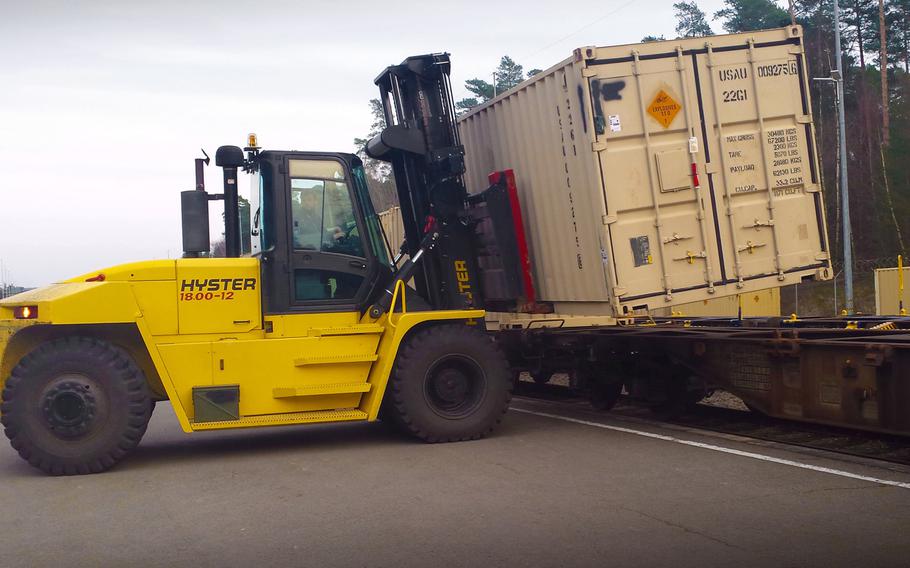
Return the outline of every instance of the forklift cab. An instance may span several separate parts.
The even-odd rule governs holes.
[[[365,311],[371,300],[391,278],[392,269],[380,223],[369,196],[363,165],[359,158],[353,154],[331,153],[264,151],[256,157],[257,169],[251,177],[251,229],[252,254],[262,259],[263,307],[266,314],[331,311]]]

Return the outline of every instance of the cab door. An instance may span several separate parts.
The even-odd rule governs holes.
[[[288,276],[291,293],[290,300],[293,307],[304,310],[344,310],[348,306],[354,307],[368,283],[368,267],[367,256],[355,213],[353,196],[350,190],[350,178],[343,163],[337,160],[288,157],[287,163],[288,176],[286,181],[288,241],[290,258]]]
[[[384,250],[376,254],[376,240],[367,223],[378,223],[360,180],[352,175],[359,164],[353,156],[304,153],[269,153],[262,159],[262,201],[264,228],[269,235],[263,248],[264,311],[262,339],[217,342],[213,346],[214,384],[238,384],[241,420],[254,416],[280,415],[357,408],[363,395],[372,388],[366,381],[376,355],[382,327],[372,323],[361,323],[361,317],[388,263]]]

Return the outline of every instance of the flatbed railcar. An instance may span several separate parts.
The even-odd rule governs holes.
[[[542,383],[556,373],[568,373],[571,387],[588,392],[597,406],[611,407],[625,387],[630,397],[647,402],[660,410],[671,412],[703,398],[717,388],[736,394],[752,409],[774,417],[907,436],[910,431],[910,329],[910,317],[849,317],[845,318],[651,318],[623,320],[616,325],[564,326],[559,320],[543,319],[511,328],[505,323],[494,334],[517,372],[526,371]]]

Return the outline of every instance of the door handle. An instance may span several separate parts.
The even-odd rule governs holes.
[[[360,269],[364,269],[366,268],[366,264],[361,261],[351,260],[353,261],[349,261],[349,265],[352,267]]]

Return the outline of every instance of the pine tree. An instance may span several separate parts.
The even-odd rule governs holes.
[[[465,82],[465,89],[475,96],[462,99],[456,103],[456,109],[464,111],[484,102],[518,85],[526,78],[522,66],[518,64],[507,55],[501,58],[498,68],[493,73],[494,84],[478,78],[470,79]],[[538,69],[533,69],[527,76],[527,78],[542,71]]]
[[[673,4],[677,21],[676,32],[681,37],[700,37],[712,35],[713,31],[707,21],[706,15],[698,6],[694,1],[687,2],[681,1]]]
[[[723,27],[727,32],[733,33],[781,27],[790,23],[789,13],[770,0],[725,0],[725,7],[715,13],[714,18],[724,20]]]
[[[858,57],[860,68],[863,72],[867,67],[866,52],[875,52],[879,41],[878,26],[878,13],[877,0],[843,0],[841,4],[842,8],[842,21],[846,28],[843,35],[848,48]]]
[[[370,130],[365,138],[354,138],[354,144],[357,154],[364,163],[364,169],[367,175],[367,185],[376,211],[383,211],[398,204],[397,193],[391,166],[388,162],[372,159],[366,153],[366,146],[369,140],[380,134],[387,127],[382,102],[378,99],[370,99],[369,104],[373,119]]]
[[[524,79],[523,67],[514,62],[508,55],[503,56],[495,73],[495,90],[496,94],[504,92],[520,84]]]

